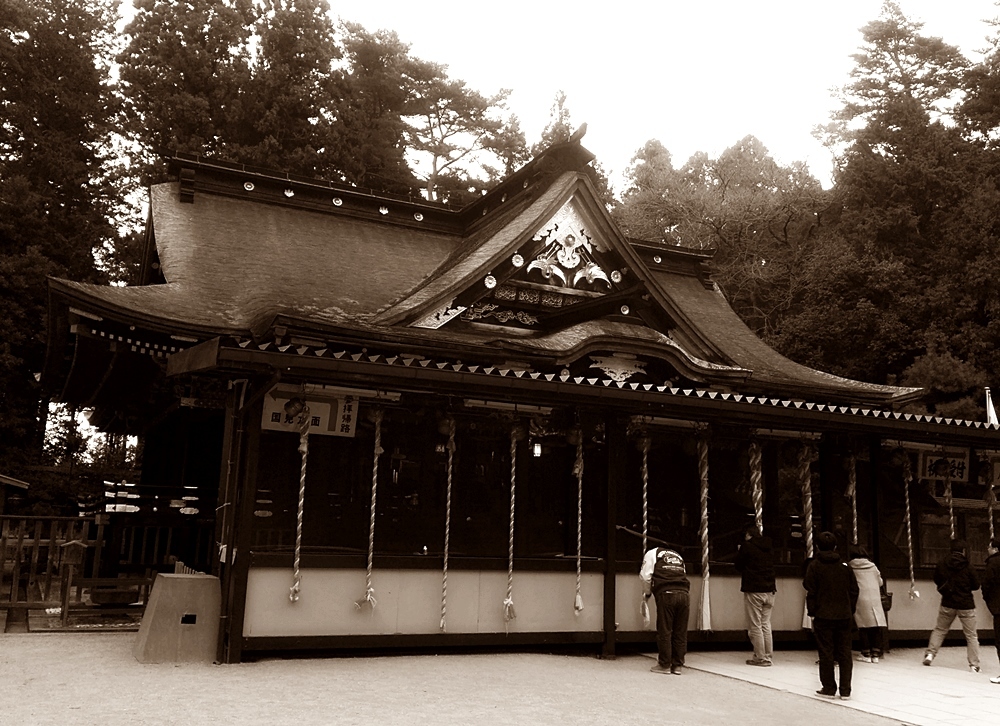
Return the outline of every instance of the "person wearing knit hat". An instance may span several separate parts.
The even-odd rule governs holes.
[[[852,625],[859,595],[859,587],[853,570],[843,562],[836,548],[837,540],[832,532],[822,532],[816,538],[817,556],[809,563],[803,582],[806,592],[807,613],[813,620],[813,630],[819,657],[819,674],[822,688],[816,694],[828,698],[836,697],[838,690],[834,663],[839,664],[840,674],[839,694],[842,700],[849,700],[851,696],[853,668],[852,657]]]
[[[966,544],[963,540],[953,539],[950,544],[950,554],[935,567],[934,581],[941,596],[941,602],[935,627],[932,631],[922,664],[930,667],[956,616],[960,620],[966,641],[968,662],[970,670],[975,673],[980,672],[979,643],[976,623],[975,602],[972,593],[980,588],[979,582],[969,563],[966,553]]]

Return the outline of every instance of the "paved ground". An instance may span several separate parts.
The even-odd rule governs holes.
[[[609,724],[807,724],[814,726],[961,723],[965,726],[1000,723],[1000,687],[988,683],[989,673],[973,675],[957,666],[965,660],[963,649],[946,648],[933,668],[921,667],[918,651],[895,651],[883,665],[856,664],[855,701],[824,701],[812,695],[818,685],[813,652],[779,652],[773,669],[746,667],[746,652],[691,653],[683,677],[650,674],[651,657],[631,654],[609,662],[588,656],[502,654],[271,660],[227,666],[200,664],[166,665],[139,664],[130,655],[135,633],[32,633],[0,635],[0,723],[21,726],[185,726],[261,723],[276,726],[317,726],[331,724],[520,724],[538,726]],[[937,703],[939,715],[914,710]]]
[[[981,646],[982,673],[974,674],[969,671],[964,645],[942,648],[931,667],[922,666],[923,649],[895,649],[877,664],[854,662],[852,698],[849,702],[833,701],[841,709],[850,709],[844,723],[857,723],[854,719],[860,712],[885,716],[899,723],[933,726],[943,725],[972,726],[1000,724],[1000,685],[991,684],[989,679],[1000,672],[995,647]],[[775,656],[775,665],[770,668],[745,666],[746,653],[732,652],[690,653],[687,660],[689,666],[706,672],[744,680],[784,692],[815,698],[814,693],[819,685],[815,651],[779,651]]]

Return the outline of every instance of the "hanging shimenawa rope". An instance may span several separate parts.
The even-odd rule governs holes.
[[[988,521],[990,542],[995,541],[994,520],[994,511],[996,507],[996,495],[992,483],[988,487],[987,497]]]
[[[371,494],[370,521],[367,568],[366,573],[366,594],[354,604],[359,611],[365,605],[370,606],[373,615],[377,603],[374,594],[372,579],[374,548],[374,540],[379,457],[383,452],[381,445],[381,427],[384,413],[382,409],[376,409],[374,414],[375,434]]]
[[[799,468],[798,473],[801,489],[803,512],[803,530],[806,559],[813,558],[814,547],[813,532],[812,480],[811,469],[811,462],[813,458],[813,448],[808,442],[802,441],[799,453]],[[803,629],[813,629],[813,619],[809,616],[807,603],[804,603],[802,625]]]
[[[447,462],[446,509],[442,580],[442,594],[440,628],[442,631],[446,631],[447,587],[448,581],[448,572],[450,537],[451,503],[453,472],[453,463],[455,448],[455,438],[456,422],[451,417],[448,421],[449,436],[447,446],[448,455]]]
[[[508,576],[506,597],[503,603],[503,612],[506,630],[508,623],[516,617],[512,596],[514,553],[515,496],[516,488],[516,461],[518,426],[514,425],[511,430],[510,441],[510,457],[511,461],[510,484],[509,536],[508,551]]]
[[[956,540],[956,524],[954,511],[952,485],[950,470],[950,463],[945,474],[944,492],[949,514],[950,534],[950,540]]]
[[[698,628],[703,631],[712,632],[711,616],[709,552],[709,519],[708,504],[709,488],[708,439],[706,434],[702,433],[698,438],[697,443],[698,461],[700,481],[700,525],[702,580],[701,603],[698,619]]]
[[[650,439],[647,435],[643,435],[640,441],[642,456],[642,466],[641,470],[642,478],[642,510],[643,526],[642,551],[644,557],[647,550],[648,532],[648,458],[650,447]],[[640,608],[640,613],[646,626],[650,625],[650,615],[648,605],[646,598],[642,598]]]
[[[806,557],[810,559],[813,555],[813,511],[812,496],[811,463],[813,453],[811,444],[802,442],[799,456],[799,479],[802,493],[803,513],[803,532],[805,540]]]
[[[581,591],[582,573],[581,563],[582,559],[582,513],[584,463],[583,446],[583,433],[578,431],[576,451],[576,458],[573,471],[577,479],[578,488],[577,511],[576,593],[574,604],[574,614],[578,615],[584,609],[584,605]]]
[[[298,448],[301,458],[299,492],[296,526],[296,536],[293,569],[293,583],[290,589],[289,598],[292,603],[299,601],[301,578],[300,566],[306,479],[307,473],[308,444],[308,431],[310,424],[309,408],[305,407],[301,413],[304,419],[299,431],[300,439]]]
[[[908,559],[910,583],[909,594],[910,599],[913,600],[919,597],[919,593],[915,588],[915,577],[914,552],[912,532],[910,493],[910,484],[912,477],[912,473],[909,455],[905,450],[902,450],[903,462],[903,482],[905,509],[905,521],[908,551]]]
[[[755,511],[755,523],[758,531],[763,533],[763,497],[762,482],[761,459],[761,448],[758,441],[754,440],[750,442],[749,453],[749,462],[753,504]]]
[[[859,536],[858,527],[857,492],[856,469],[856,457],[852,452],[847,459],[848,473],[848,495],[851,501],[852,515],[852,537],[851,544],[857,545]]]

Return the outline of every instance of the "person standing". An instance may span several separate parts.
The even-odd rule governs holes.
[[[922,664],[926,666],[931,665],[957,615],[961,623],[966,642],[969,667],[972,672],[980,672],[979,644],[976,624],[975,603],[972,593],[981,587],[969,563],[966,552],[966,543],[962,540],[952,540],[950,546],[950,554],[936,566],[933,579],[942,598],[935,627],[932,631]]]
[[[776,594],[776,582],[774,570],[774,559],[771,539],[763,536],[755,524],[748,527],[734,563],[736,568],[741,574],[741,591],[743,592],[748,635],[753,647],[753,657],[745,662],[749,665],[766,667],[772,665],[773,647],[771,616]]]
[[[651,596],[655,598],[657,617],[657,633],[658,663],[651,668],[652,672],[680,675],[686,654],[689,611],[689,594],[690,586],[683,557],[674,549],[667,547],[655,547],[646,552],[639,574],[644,594],[647,599]]]
[[[861,655],[858,659],[863,662],[878,663],[882,655],[882,628],[886,627],[887,623],[881,600],[881,589],[883,579],[876,565],[870,560],[866,551],[862,547],[850,551],[850,559],[848,563],[854,573],[859,589],[859,595],[854,617],[859,633]]]
[[[840,675],[839,693],[842,700],[849,700],[851,696],[853,667],[851,655],[852,623],[859,596],[859,588],[853,570],[844,563],[836,549],[836,536],[830,532],[821,532],[816,538],[817,555],[808,565],[803,582],[806,592],[807,613],[813,620],[813,630],[819,657],[819,674],[822,687],[816,693],[821,696],[831,698],[836,696],[838,687],[835,672],[835,663],[839,663]]]
[[[994,631],[996,635],[996,648],[1000,659],[1000,540],[995,539],[990,542],[985,572],[981,583],[984,600],[993,617]],[[1000,684],[1000,674],[996,677],[990,679],[991,683]]]

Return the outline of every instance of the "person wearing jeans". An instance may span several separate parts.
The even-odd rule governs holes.
[[[930,667],[956,617],[960,619],[967,646],[967,656],[970,669],[974,672],[980,672],[979,646],[976,623],[975,604],[972,593],[981,587],[970,565],[966,553],[966,543],[961,540],[952,540],[950,545],[951,553],[935,568],[934,581],[942,598],[935,627],[931,634],[922,664]]]
[[[743,591],[748,635],[754,650],[753,657],[745,662],[749,665],[769,667],[772,663],[773,647],[771,624],[771,614],[774,604],[776,592],[776,581],[774,571],[774,560],[771,540],[763,535],[753,523],[746,529],[744,540],[738,551],[734,564],[736,568],[741,574],[741,591]]]

